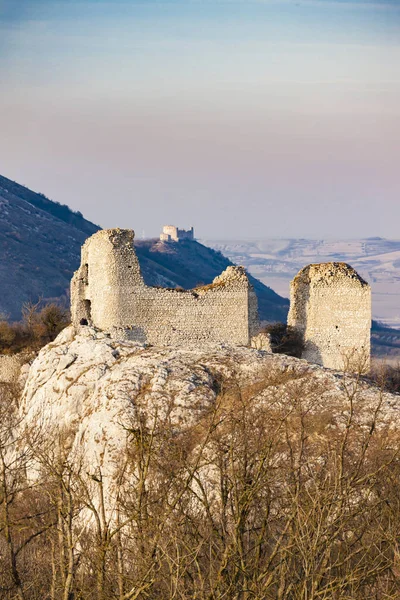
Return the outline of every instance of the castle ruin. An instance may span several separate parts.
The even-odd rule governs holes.
[[[72,319],[75,326],[89,324],[106,331],[121,330],[131,339],[155,345],[198,345],[213,343],[225,343],[235,345],[249,345],[253,336],[258,333],[257,298],[243,267],[230,266],[209,285],[197,288],[191,291],[150,287],[145,285],[133,244],[134,234],[132,230],[111,229],[99,231],[87,240],[82,248],[82,263],[71,282],[71,307]]]
[[[259,335],[260,329],[257,310],[257,298],[243,267],[230,266],[210,284],[190,290],[159,288],[147,286],[144,282],[133,244],[134,234],[132,230],[111,229],[99,231],[87,240],[82,248],[82,262],[71,283],[71,312],[74,326],[89,325],[110,332],[116,330],[129,339],[160,346],[206,345],[210,344],[251,345],[259,349],[270,350],[266,334]],[[371,287],[346,263],[310,264],[302,269],[291,283],[291,299],[288,324],[301,332],[305,345],[302,358],[335,370],[358,370],[363,361],[363,370],[368,370],[370,357]]]
[[[178,242],[184,240],[194,240],[194,229],[192,226],[190,230],[179,229],[178,227],[170,225],[166,225],[163,227],[163,231],[160,235],[160,240],[168,242]]]
[[[331,262],[330,263],[312,264],[302,269],[291,282],[291,294],[288,324],[302,332],[305,346],[302,357],[309,361],[332,369],[356,371],[360,368],[364,371],[369,371],[370,353],[371,306],[371,288],[357,273],[352,267],[345,263]]]

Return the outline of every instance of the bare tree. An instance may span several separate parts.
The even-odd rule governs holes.
[[[237,374],[221,381],[214,402],[201,408],[193,420],[180,425],[173,417],[174,397],[165,396],[150,406],[146,390],[136,401],[134,417],[120,426],[126,437],[116,470],[106,462],[91,465],[71,447],[72,432],[59,432],[50,439],[39,426],[21,434],[13,395],[3,395],[0,425],[1,498],[0,559],[2,597],[29,600],[44,598],[55,600],[143,600],[215,600],[223,598],[238,600],[328,600],[394,599],[400,596],[400,456],[400,434],[388,418],[385,391],[368,392],[361,371],[337,377],[337,387],[331,395],[323,377],[317,378],[306,367],[300,371],[287,368],[274,370],[252,383]],[[25,478],[26,466],[37,478]]]

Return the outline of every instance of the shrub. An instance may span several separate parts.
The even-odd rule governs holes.
[[[22,309],[22,321],[9,324],[6,320],[0,320],[0,353],[7,354],[14,354],[26,350],[32,350],[36,351],[46,344],[52,341],[69,323],[69,312],[56,304],[52,303],[43,305],[39,302],[35,304],[31,303],[25,304]]]
[[[14,341],[16,336],[16,332],[15,328],[6,321],[0,321],[0,347],[5,348],[3,347],[8,347],[12,345]]]
[[[400,393],[400,361],[397,365],[381,364],[374,364],[371,370],[370,377],[374,383],[378,384],[381,388],[392,393]]]
[[[274,353],[280,353],[295,357],[300,358],[304,349],[304,344],[303,337],[300,331],[293,327],[289,326],[284,323],[277,322],[266,326],[262,332],[270,335],[272,349]]]

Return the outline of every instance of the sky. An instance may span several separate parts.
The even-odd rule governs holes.
[[[103,227],[134,228],[138,237],[157,235],[164,223],[195,227],[196,237],[224,239],[286,237],[338,238],[379,236],[400,239],[400,0],[0,0],[0,174],[69,206]]]

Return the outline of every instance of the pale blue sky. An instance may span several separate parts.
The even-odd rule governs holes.
[[[0,173],[73,207],[103,226],[134,227],[138,234],[155,235],[165,222],[195,226],[199,237],[338,237],[379,235],[399,238],[400,202],[399,168],[400,110],[400,1],[294,0],[177,0],[136,2],[132,0],[0,0]]]

